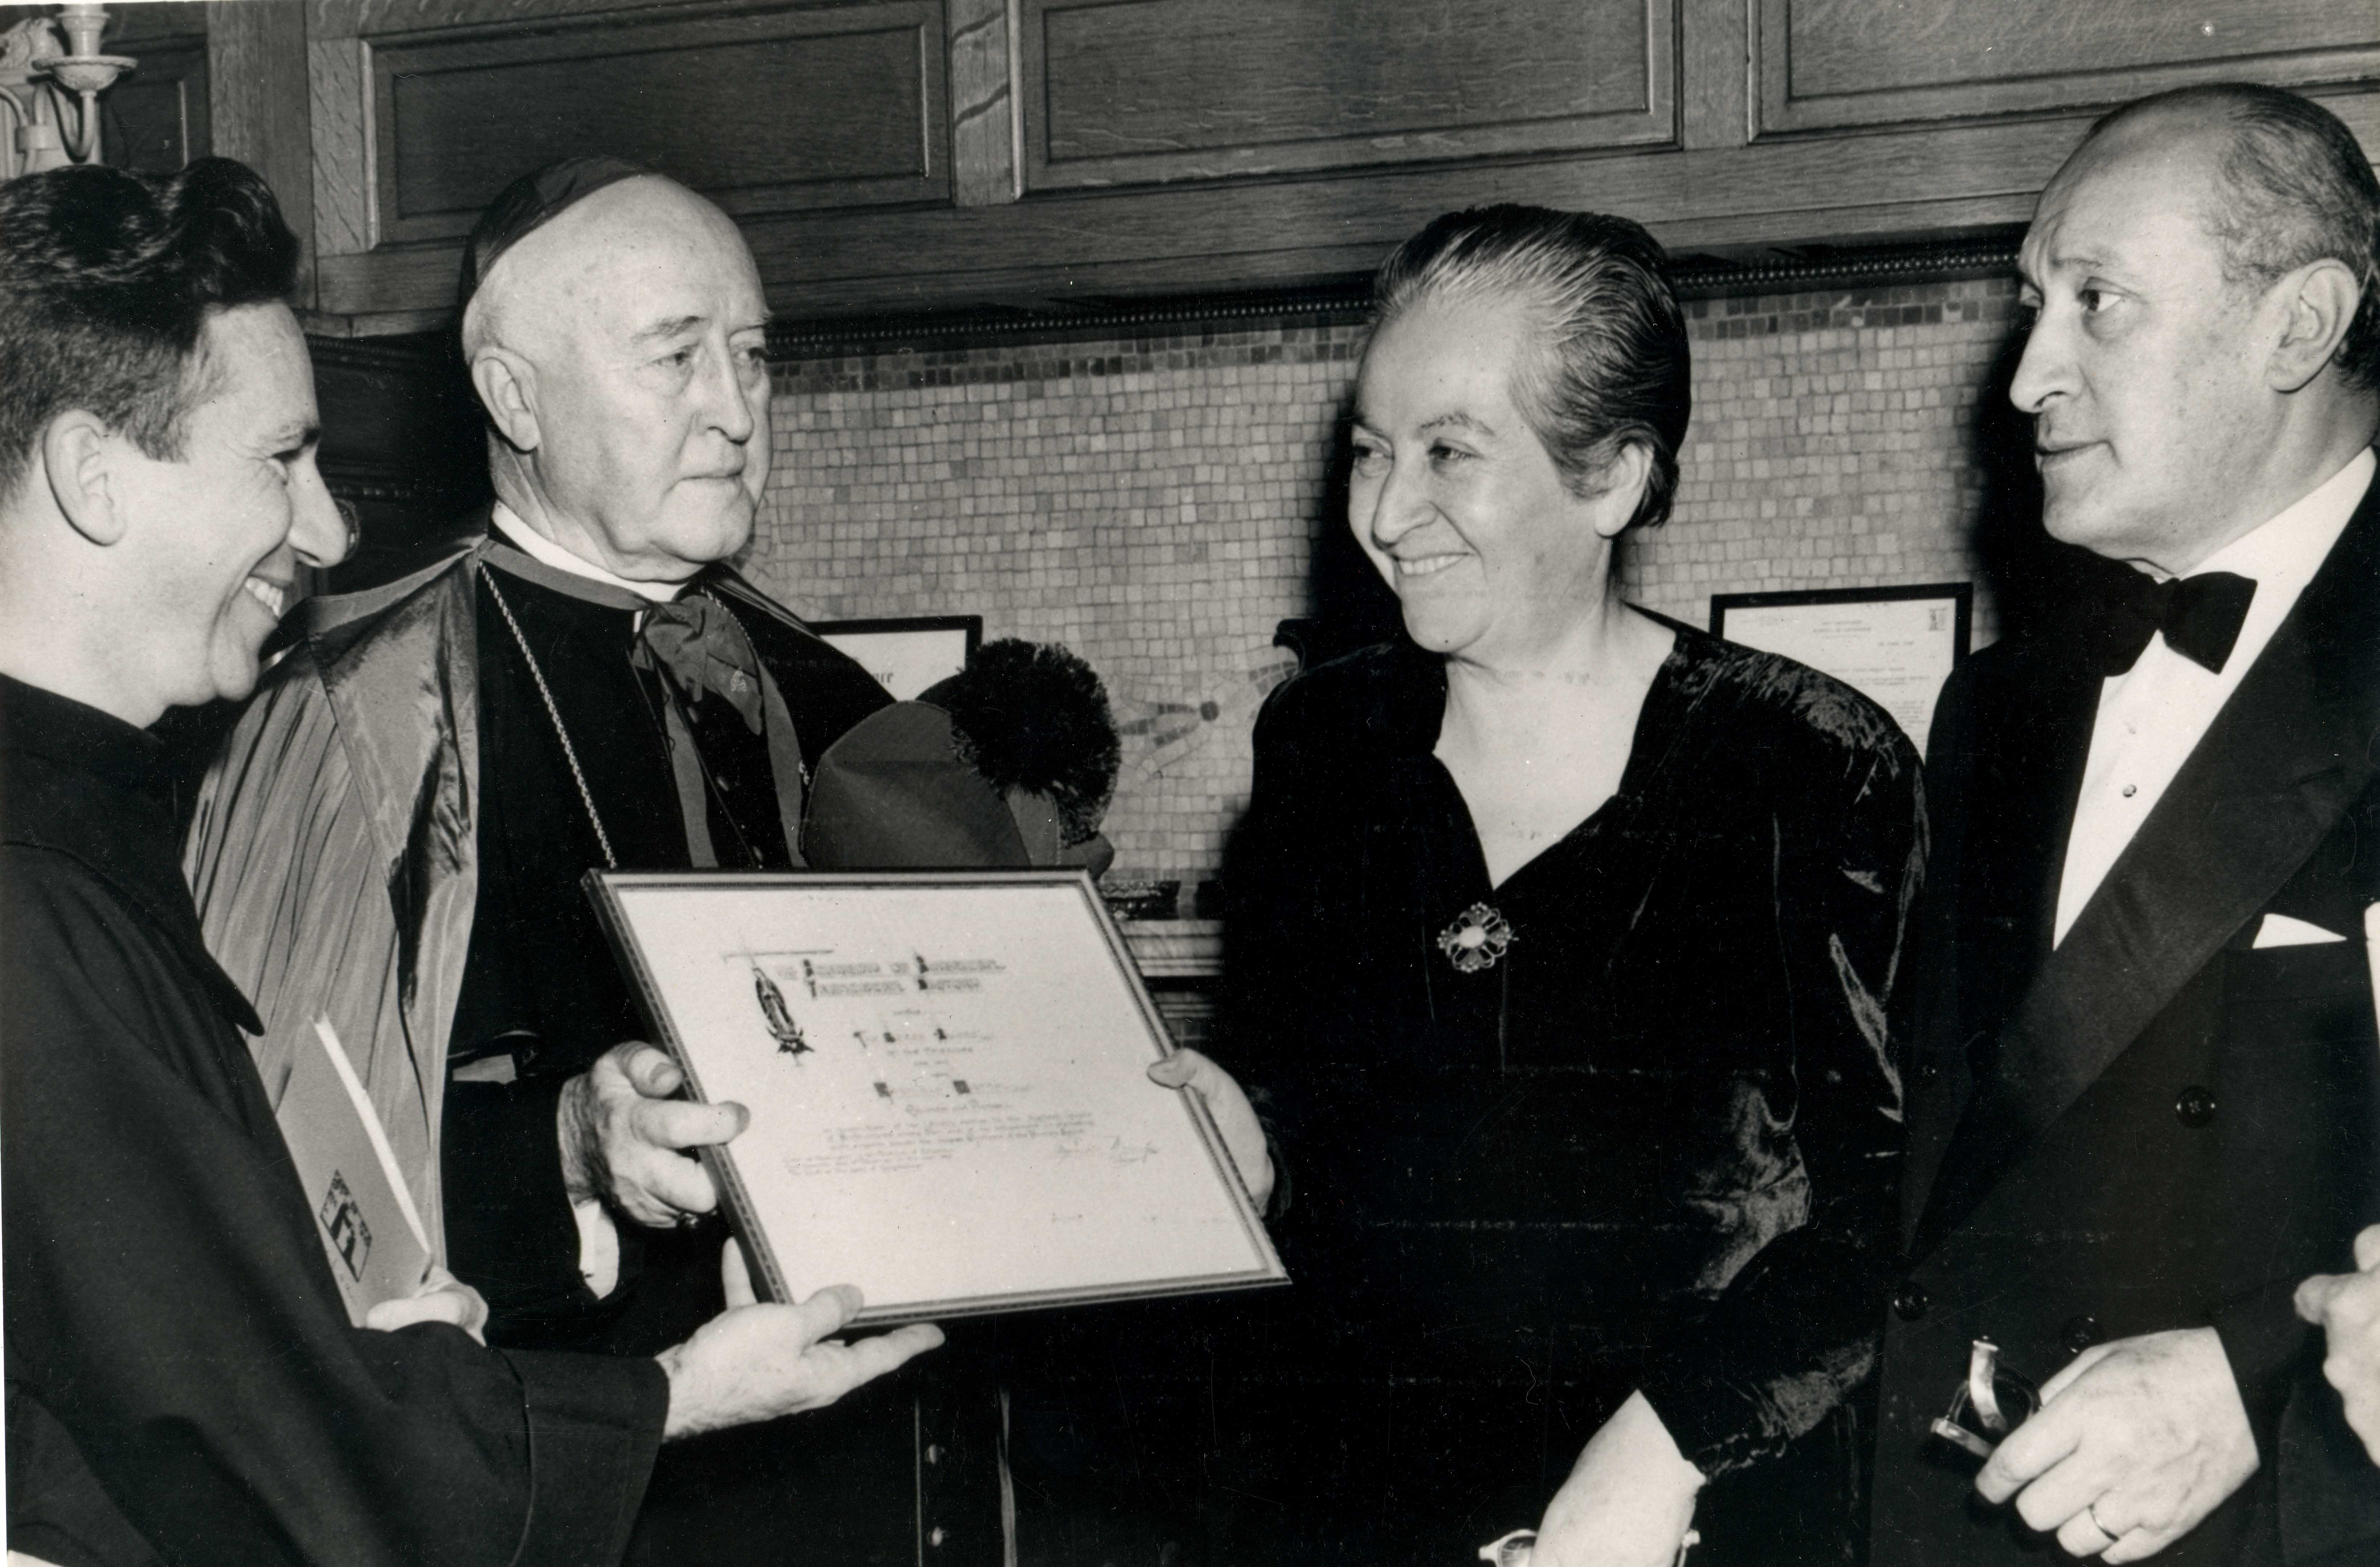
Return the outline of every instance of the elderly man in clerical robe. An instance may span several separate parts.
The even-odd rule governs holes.
[[[840,735],[890,701],[874,681],[722,564],[747,541],[770,463],[763,290],[742,237],[720,210],[674,183],[611,159],[572,159],[523,178],[497,199],[469,240],[463,271],[463,348],[486,414],[495,503],[487,537],[452,560],[381,589],[310,603],[301,638],[266,680],[204,787],[187,860],[210,948],[255,999],[266,1026],[258,1059],[273,1088],[316,1016],[328,1015],[349,1048],[453,1269],[490,1301],[490,1342],[647,1354],[720,1308],[715,1192],[688,1150],[735,1135],[739,1111],[672,1099],[679,1074],[640,1034],[639,1010],[579,885],[588,869],[795,868],[808,771]],[[992,1472],[948,1412],[990,1403],[909,1386],[863,1395],[794,1432],[740,1433],[664,1454],[630,1559],[907,1561],[921,1533],[938,1533],[955,1561],[1000,1549],[996,1499],[953,1491]]]

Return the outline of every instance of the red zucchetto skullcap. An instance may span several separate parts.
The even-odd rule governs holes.
[[[458,309],[466,307],[500,257],[516,243],[577,202],[611,184],[655,172],[615,157],[590,154],[554,161],[512,182],[491,202],[474,227],[464,249],[457,297]]]

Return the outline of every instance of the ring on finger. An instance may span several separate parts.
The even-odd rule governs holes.
[[[2103,1524],[2096,1512],[2095,1501],[2087,1504],[2084,1511],[2088,1523],[2105,1537],[2110,1547],[2119,1538],[2119,1532]]]

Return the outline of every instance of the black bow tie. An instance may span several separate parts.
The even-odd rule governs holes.
[[[2222,671],[2235,645],[2257,586],[2253,580],[2231,573],[2213,572],[2157,583],[2140,572],[2127,572],[2130,580],[2111,595],[2102,649],[2102,670],[2110,676],[2131,671],[2154,634],[2162,632],[2168,647],[2215,674]]]

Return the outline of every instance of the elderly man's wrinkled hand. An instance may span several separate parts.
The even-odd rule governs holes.
[[[392,1331],[424,1323],[442,1323],[458,1328],[484,1346],[484,1332],[489,1315],[488,1304],[476,1289],[459,1281],[443,1267],[433,1264],[427,1277],[412,1295],[381,1303],[368,1309],[363,1326],[372,1330]]]
[[[1976,1488],[1992,1502],[2014,1501],[2027,1525],[2056,1537],[2069,1554],[2119,1563],[2145,1559],[2184,1536],[2250,1477],[2260,1464],[2253,1437],[2221,1339],[2211,1327],[2143,1335],[2088,1349],[2043,1388],[2043,1408],[2005,1439],[1977,1476]]]
[[[1245,1091],[1232,1076],[1209,1058],[1196,1050],[1180,1049],[1148,1068],[1148,1076],[1160,1086],[1196,1092],[1203,1101],[1259,1212],[1268,1205],[1275,1184],[1275,1173],[1262,1127]]]
[[[564,1087],[558,1115],[565,1186],[573,1199],[601,1197],[638,1224],[661,1229],[690,1222],[716,1208],[717,1195],[708,1172],[688,1150],[729,1141],[743,1130],[749,1117],[742,1106],[730,1102],[702,1103],[674,1099],[686,1081],[682,1070],[666,1054],[650,1044],[628,1042],[615,1047]]]
[[[2295,1294],[2299,1316],[2325,1330],[2326,1343],[2324,1374],[2343,1398],[2347,1418],[2376,1465],[2380,1464],[2380,1224],[2365,1228],[2355,1239],[2354,1255],[2359,1271],[2350,1274],[2319,1275],[2305,1281]]]
[[[684,1342],[658,1355],[671,1384],[663,1437],[672,1439],[823,1408],[846,1393],[944,1342],[941,1330],[931,1324],[913,1324],[850,1343],[832,1340],[862,1306],[861,1292],[850,1285],[829,1286],[796,1306],[757,1304],[739,1244],[731,1239],[722,1252],[722,1271],[727,1308]]]

